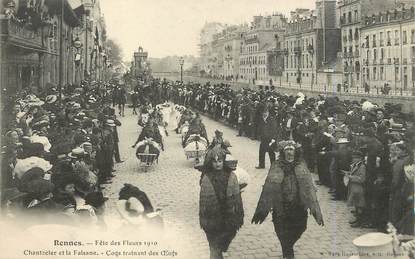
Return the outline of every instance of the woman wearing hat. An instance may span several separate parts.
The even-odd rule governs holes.
[[[53,195],[52,193],[54,189],[54,184],[47,180],[43,179],[36,179],[31,181],[26,184],[28,192],[32,198],[31,202],[29,203],[27,207],[32,213],[37,212],[45,213],[46,212],[56,212],[59,206],[52,200]]]
[[[53,194],[53,200],[57,203],[62,205],[68,208],[76,208],[77,203],[75,198],[76,192],[75,186],[79,181],[76,175],[72,172],[66,172],[68,173],[57,174],[52,177],[52,181],[56,187]]]
[[[243,224],[244,211],[238,181],[236,176],[231,169],[224,167],[224,162],[226,153],[221,147],[213,147],[206,155],[200,183],[201,190],[200,191],[199,214],[200,225],[207,237],[209,243],[210,253],[210,258],[218,259],[223,258],[223,252],[226,252],[231,242],[239,229]]]
[[[279,143],[280,149],[280,154],[279,159],[272,164],[267,177],[254,215],[251,223],[262,224],[271,210],[275,231],[281,244],[284,258],[294,258],[294,245],[306,229],[307,223],[307,211],[309,210],[319,225],[323,226],[324,223],[319,204],[317,199],[316,192],[311,175],[306,166],[300,159],[299,145],[293,141],[284,141]]]
[[[330,134],[328,129],[329,127],[327,120],[320,120],[318,123],[318,130],[314,137],[313,141],[316,153],[317,151],[316,163],[319,179],[316,184],[320,185],[323,184],[331,188],[331,182],[329,169],[330,165],[331,157],[331,153],[333,146],[335,142],[335,138]]]

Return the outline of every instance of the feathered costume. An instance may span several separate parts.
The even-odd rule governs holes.
[[[284,257],[289,257],[294,255],[293,247],[295,243],[306,229],[307,221],[307,209],[314,216],[317,222],[322,221],[322,216],[319,204],[317,200],[316,192],[311,175],[304,163],[295,161],[291,163],[284,160],[279,160],[272,164],[265,182],[252,222],[257,223],[262,223],[265,219],[270,211],[273,210],[273,218],[274,228],[282,247]]]
[[[200,193],[199,212],[200,226],[205,231],[211,250],[212,255],[212,250],[219,255],[216,255],[220,258],[222,252],[226,252],[230,244],[239,229],[243,224],[244,211],[238,181],[236,175],[230,170],[225,169],[218,171],[209,170],[207,165],[201,177],[200,184],[201,188]],[[210,164],[213,157],[218,156],[224,157],[224,151],[219,148],[215,148],[206,155],[205,164]]]

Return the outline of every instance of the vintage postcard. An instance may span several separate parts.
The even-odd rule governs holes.
[[[411,0],[134,0],[0,0],[1,167],[0,190],[0,259],[122,258],[245,259],[255,258],[324,259],[415,258],[414,224],[415,132],[415,2]]]

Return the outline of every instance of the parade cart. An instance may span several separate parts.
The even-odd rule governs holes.
[[[199,163],[201,159],[205,156],[207,147],[207,142],[204,138],[197,134],[193,134],[195,135],[190,135],[184,146],[185,154],[187,159],[195,159],[195,164]]]
[[[160,148],[159,144],[152,139],[150,138],[146,138],[146,139],[138,143],[137,144],[136,156],[140,167],[143,167],[144,171],[147,172],[148,168],[152,166],[154,163],[158,164],[158,159],[160,152],[161,148]]]

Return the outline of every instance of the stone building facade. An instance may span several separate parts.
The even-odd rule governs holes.
[[[5,96],[10,95],[19,90],[30,87],[33,91],[37,91],[52,87],[60,89],[68,85],[79,85],[82,79],[102,80],[105,74],[106,62],[105,42],[106,38],[105,25],[101,13],[98,0],[40,0],[28,1],[6,0],[0,3],[2,12],[0,16],[1,66],[1,84]]]
[[[223,64],[222,65],[222,71],[220,71],[220,76],[228,80],[236,80],[239,76],[239,66],[241,49],[242,39],[243,33],[247,30],[247,26],[230,26],[222,31],[220,38],[219,37],[220,46],[223,52],[222,59]]]
[[[362,84],[370,89],[374,91],[379,91],[378,89],[386,85],[398,92],[401,90],[405,91],[414,89],[415,79],[415,6],[403,6],[398,8],[392,9],[365,17],[363,23],[361,30],[362,42],[360,61],[362,65]]]
[[[343,0],[338,3],[339,13],[339,22],[342,36],[341,37],[343,64],[343,83],[352,88],[357,88],[362,87],[362,80],[361,45],[361,28],[363,24],[364,17],[372,13],[377,13],[394,7],[396,0]]]
[[[48,86],[63,86],[74,83],[75,74],[73,50],[72,46],[73,40],[73,29],[81,24],[69,3],[65,0],[60,2],[51,0],[47,1],[33,1],[29,2],[8,0],[2,2],[3,6],[0,9],[4,11],[0,16],[1,26],[0,30],[1,44],[1,83],[5,96],[10,95],[21,89],[30,88],[35,92]]]
[[[337,54],[340,49],[340,31],[336,25],[336,0],[327,0],[325,1],[316,1],[316,10],[301,9],[291,13],[291,17],[287,27],[284,41],[285,67],[284,76],[285,82],[297,84],[315,85],[320,84],[318,76],[320,70],[324,70],[328,66],[337,63]],[[331,81],[323,77],[324,83]]]
[[[250,28],[250,29],[243,34],[239,65],[239,76],[240,80],[254,84],[258,81],[268,81],[270,78],[269,74],[270,70],[270,66],[269,62],[274,60],[268,56],[273,55],[273,53],[269,51],[275,49],[277,44],[277,39],[276,35],[281,35],[286,23],[286,18],[280,14],[275,14],[267,16],[255,16]]]

